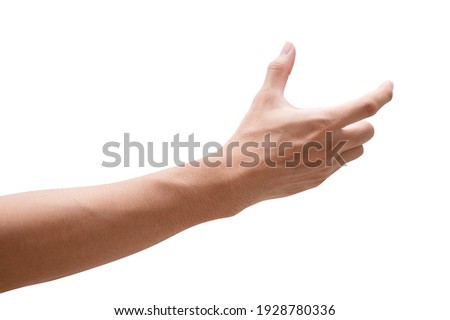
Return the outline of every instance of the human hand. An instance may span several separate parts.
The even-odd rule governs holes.
[[[284,96],[284,90],[295,59],[295,47],[290,43],[286,43],[279,56],[269,66],[264,84],[256,96],[250,109],[233,136],[224,147],[227,163],[238,175],[240,191],[246,194],[249,204],[261,201],[291,195],[318,186],[343,165],[363,155],[363,144],[373,137],[374,127],[363,119],[374,115],[384,105],[392,99],[393,87],[392,82],[386,82],[375,90],[357,99],[335,107],[299,109],[290,104]]]

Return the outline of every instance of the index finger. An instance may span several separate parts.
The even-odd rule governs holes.
[[[346,103],[337,107],[331,108],[330,112],[335,120],[336,125],[341,128],[376,114],[380,110],[382,106],[389,102],[392,98],[393,94],[393,82],[387,81],[375,90],[355,100]]]

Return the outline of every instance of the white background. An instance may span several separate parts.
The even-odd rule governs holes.
[[[106,183],[150,173],[154,168],[102,168],[102,145],[109,140],[121,141],[125,131],[138,141],[169,141],[178,131],[183,138],[194,131],[197,140],[225,142],[238,125],[264,78],[267,64],[277,56],[286,39],[297,45],[297,59],[285,95],[297,107],[334,105],[356,97],[390,79],[395,83],[394,100],[372,119],[377,136],[366,146],[365,156],[339,171],[319,188],[288,198],[260,203],[231,219],[216,221],[192,228],[148,250],[95,269],[52,282],[19,289],[0,295],[0,319],[116,319],[112,307],[182,306],[209,305],[255,307],[260,304],[334,304],[337,312],[333,319],[450,319],[449,205],[448,200],[449,159],[448,122],[450,78],[449,17],[444,1],[88,1],[1,1],[0,6],[0,194],[42,189]]]

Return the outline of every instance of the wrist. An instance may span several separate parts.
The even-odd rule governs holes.
[[[226,161],[226,157],[218,157],[213,159],[210,157],[208,162],[201,158],[198,162],[198,165],[187,164],[183,167],[175,167],[164,170],[151,175],[147,176],[147,190],[164,190],[164,196],[169,204],[169,210],[180,210],[176,207],[182,206],[186,216],[195,219],[194,224],[216,219],[233,216],[254,203],[252,199],[250,190],[246,186],[245,168],[233,166],[227,167]],[[176,199],[182,199],[180,204],[170,203]],[[213,167],[210,162],[215,162]],[[151,188],[149,184],[153,184]],[[158,186],[155,188],[154,184]]]
[[[218,161],[215,166],[211,166],[205,161],[199,161],[199,167],[194,167],[190,165],[186,166],[186,173],[189,177],[189,180],[194,189],[201,195],[202,201],[205,205],[205,209],[211,214],[211,219],[230,217],[235,215],[256,202],[253,198],[251,188],[247,188],[248,176],[248,172],[247,168],[243,168],[235,165],[227,165],[227,161],[226,156],[218,158],[215,158],[214,161]]]

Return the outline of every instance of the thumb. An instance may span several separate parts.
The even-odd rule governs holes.
[[[295,48],[293,44],[289,42],[286,42],[279,56],[273,61],[269,64],[266,77],[263,88],[275,90],[279,91],[283,93],[289,76],[293,67],[295,59]]]

